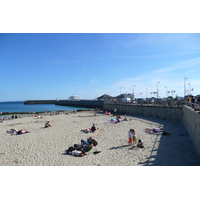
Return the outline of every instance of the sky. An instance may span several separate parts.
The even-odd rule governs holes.
[[[153,92],[158,92],[158,97],[175,96],[184,96],[184,85],[186,89],[186,94],[190,93],[194,95],[200,94],[200,34],[196,33],[136,33],[0,33],[0,48],[1,84],[0,101],[11,101],[41,99],[67,99],[72,95],[77,95],[82,99],[94,99],[104,94],[108,94],[115,97],[121,93],[134,93],[136,98],[157,97]]]

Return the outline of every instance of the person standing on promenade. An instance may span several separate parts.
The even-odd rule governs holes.
[[[131,128],[130,131],[128,133],[128,145],[131,146],[133,145],[133,133]]]

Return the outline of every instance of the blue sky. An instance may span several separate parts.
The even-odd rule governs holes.
[[[43,99],[66,99],[72,95],[78,95],[82,99],[93,99],[104,94],[115,96],[121,93],[130,93],[135,92],[136,97],[143,98],[154,96],[150,92],[156,92],[158,87],[160,97],[166,97],[166,91],[175,91],[174,95],[183,96],[184,92],[184,76],[186,84],[186,90],[192,90],[191,93],[195,95],[200,93],[200,34],[196,33],[165,33],[145,33],[141,34],[137,33],[62,33],[38,33],[0,33],[0,52],[1,80],[0,101]]]

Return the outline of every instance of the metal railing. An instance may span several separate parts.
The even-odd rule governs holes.
[[[145,106],[156,107],[154,106],[161,107],[182,107],[184,105],[190,106],[191,107],[195,109],[193,110],[199,110],[200,108],[200,104],[198,103],[193,103],[185,101],[179,100],[165,100],[167,101],[160,100],[156,101],[156,100],[152,102],[143,100],[144,101],[136,101],[134,100],[126,102],[121,100],[106,100],[105,99],[104,104],[115,104],[126,105]]]

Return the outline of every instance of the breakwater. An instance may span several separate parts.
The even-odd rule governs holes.
[[[80,107],[93,108],[101,108],[102,110],[104,102],[104,101],[88,100],[71,101],[68,100],[60,100],[58,101],[57,102],[56,100],[55,105],[68,106]]]
[[[23,102],[25,103],[23,104],[55,104],[57,100],[27,100]]]

